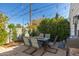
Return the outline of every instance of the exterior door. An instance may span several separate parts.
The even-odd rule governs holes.
[[[75,28],[74,26],[75,30],[75,36],[77,36],[77,24],[75,22]]]
[[[79,29],[78,31],[78,38],[79,36]]]

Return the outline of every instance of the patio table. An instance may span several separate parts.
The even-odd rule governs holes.
[[[44,43],[44,44],[48,44],[48,42],[49,38],[37,37],[37,40]]]
[[[42,45],[44,48],[44,52],[48,51],[46,50],[49,46],[48,47],[48,42],[49,38],[37,38],[38,40],[39,41],[43,43],[43,45]]]
[[[49,40],[49,38],[47,38],[37,37],[38,40],[45,41]]]

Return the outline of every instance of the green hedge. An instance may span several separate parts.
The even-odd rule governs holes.
[[[61,41],[65,39],[69,36],[70,32],[70,26],[68,21],[67,20],[67,19],[62,18],[64,17],[61,17],[57,18],[53,18],[51,19],[47,18],[43,19],[38,27],[38,30],[42,33],[46,34],[47,33],[51,34],[51,39],[55,39],[56,36],[58,36],[58,41]]]
[[[13,29],[12,31],[13,33],[12,40],[15,41],[17,40],[17,34],[16,29]]]
[[[0,29],[0,45],[2,45],[6,43],[8,33],[6,33],[8,32],[3,29]]]

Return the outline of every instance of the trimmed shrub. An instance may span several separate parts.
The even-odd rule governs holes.
[[[32,30],[32,33],[31,31],[30,36],[35,37],[33,36],[38,36],[39,34],[40,33],[36,30]]]
[[[55,39],[56,36],[58,36],[58,41],[63,41],[64,40],[69,36],[70,32],[70,26],[68,21],[67,20],[67,19],[62,18],[64,17],[60,17],[58,18],[54,18],[50,19],[46,18],[45,19],[41,21],[40,25],[38,27],[39,32],[46,34],[47,33],[51,34],[51,39]]]
[[[49,26],[49,20],[51,19],[47,18],[44,18],[46,19],[43,19],[38,27],[39,32],[44,34],[49,33],[50,29],[49,28],[50,24]]]

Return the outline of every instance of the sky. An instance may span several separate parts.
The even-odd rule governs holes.
[[[61,16],[62,16],[66,18],[68,18],[69,14],[70,4],[64,3],[32,3],[32,20],[42,18],[43,16],[48,18],[52,18],[55,17],[56,13],[57,13]],[[9,21],[7,22],[17,24],[22,24],[23,25],[28,23],[29,21],[29,4],[27,3],[23,4],[25,3],[0,3],[0,12],[6,14],[7,17],[8,15]]]

